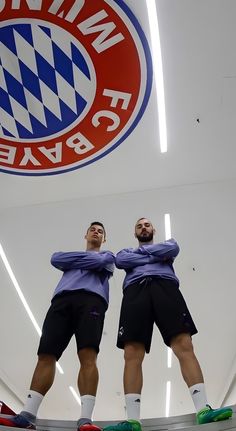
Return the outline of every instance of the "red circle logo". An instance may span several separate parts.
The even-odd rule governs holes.
[[[5,2],[0,7],[0,171],[20,175],[47,175],[61,173],[81,167],[93,162],[102,157],[122,143],[138,123],[144,112],[150,95],[152,80],[151,56],[145,36],[136,18],[123,0],[45,0],[43,1]]]

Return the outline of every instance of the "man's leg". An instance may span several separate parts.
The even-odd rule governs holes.
[[[77,300],[73,309],[75,326],[75,333],[78,355],[80,363],[80,370],[78,378],[78,387],[81,397],[81,413],[80,418],[77,423],[78,430],[83,431],[100,431],[100,428],[93,424],[92,423],[92,415],[95,404],[99,375],[97,365],[97,357],[102,336],[104,323],[105,313],[107,309],[107,303],[99,295],[81,291],[76,296]]]
[[[141,393],[142,389],[143,381],[142,368],[142,364],[145,354],[145,348],[144,344],[136,342],[126,342],[124,348],[124,360],[125,360],[123,381],[124,385],[125,400],[127,417],[127,421],[120,422],[116,425],[112,425],[104,428],[104,431],[141,431],[140,416]]]
[[[97,358],[97,352],[92,348],[84,348],[78,351],[78,355],[80,363],[80,369],[78,377],[78,386],[79,392],[81,396],[81,416],[78,422],[78,429],[81,431],[96,431],[100,430],[100,428],[92,424],[92,414],[94,409],[96,397],[99,375],[96,362]]]
[[[146,281],[142,282],[139,281],[127,287],[124,294],[121,307],[117,343],[117,347],[124,350],[124,372],[123,379],[127,419],[117,424],[106,427],[103,431],[141,431],[140,415],[141,395],[143,381],[142,364],[146,351],[149,352],[151,343],[153,326],[152,308]]]
[[[170,346],[173,351],[177,357],[179,361],[182,374],[185,381],[188,387],[190,387],[196,384],[204,382],[203,375],[198,361],[195,355],[192,342],[190,335],[186,333],[183,333],[178,335],[171,340]]]
[[[51,387],[54,381],[56,360],[55,356],[51,355],[43,354],[38,355],[38,361],[33,375],[32,380],[26,401],[22,411],[21,410],[20,414],[7,419],[1,418],[0,425],[10,426],[11,427],[24,428],[35,429],[36,418],[38,410],[45,395]]]
[[[145,353],[145,347],[142,343],[138,343],[132,342],[134,343],[126,343],[124,349],[124,358],[125,362],[124,371],[124,390],[125,394],[133,393],[137,393],[141,394],[142,386],[143,384],[142,365]]]
[[[56,365],[56,359],[54,355],[44,354],[39,354],[37,363],[32,379],[30,387],[31,390],[38,392],[44,396],[48,391],[51,387],[54,381]]]
[[[81,397],[82,396],[89,394],[95,397],[96,395],[99,377],[96,361],[97,361],[97,352],[92,348],[84,348],[78,351],[78,355],[80,363],[80,369],[78,377],[78,386]]]
[[[190,334],[182,333],[172,338],[170,346],[177,357],[179,361],[182,374],[185,381],[190,391],[197,414],[198,423],[207,423],[226,419],[232,416],[232,409],[228,408],[217,409],[213,410],[208,406],[203,376],[199,363],[195,355]]]
[[[56,365],[56,360],[55,356],[47,354],[40,354],[38,357],[38,361],[33,375],[31,383],[29,392],[23,409],[20,414],[22,415],[32,422],[35,423],[38,410],[44,397],[48,391],[51,387],[54,381]]]
[[[132,342],[134,343],[126,343],[124,349],[124,358],[125,362],[124,371],[124,389],[126,406],[127,416],[127,420],[140,420],[140,412],[141,394],[143,383],[142,364],[145,354],[145,346],[141,343]]]

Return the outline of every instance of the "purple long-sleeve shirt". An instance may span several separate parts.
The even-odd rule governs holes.
[[[162,243],[143,245],[136,249],[130,248],[121,250],[116,256],[115,261],[117,268],[126,270],[126,274],[123,285],[123,289],[141,279],[148,276],[153,276],[170,279],[174,281],[179,287],[179,281],[175,274],[173,266],[173,262],[179,251],[179,247],[177,243],[174,239],[171,239]]]
[[[72,291],[82,289],[98,294],[108,303],[109,301],[109,283],[108,281],[114,270],[114,264],[115,258],[112,252],[108,251],[103,251],[99,252],[93,251],[85,251],[79,252],[57,252],[52,255],[51,262],[52,265],[63,272],[62,277],[55,289],[53,296],[57,295],[64,291]]]

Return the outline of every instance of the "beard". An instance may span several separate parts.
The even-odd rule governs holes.
[[[90,242],[93,246],[98,247],[100,247],[102,243],[102,240],[99,238],[95,238],[95,237],[91,239]]]
[[[139,235],[137,235],[137,238],[140,243],[142,243],[149,242],[153,240],[153,236],[154,236],[153,232],[148,233],[146,232],[144,233],[143,233]]]

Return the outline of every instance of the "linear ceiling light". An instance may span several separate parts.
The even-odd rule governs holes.
[[[74,388],[71,386],[69,386],[69,388],[73,395],[76,400],[81,407],[81,400]]]
[[[166,386],[166,417],[169,417],[170,404],[171,388],[171,382],[169,381],[167,381]]]
[[[165,214],[164,218],[165,222],[165,239],[167,240],[171,238],[172,238],[171,229],[171,227],[170,214]]]
[[[154,73],[156,88],[157,100],[159,127],[160,145],[162,153],[167,152],[167,137],[166,114],[165,104],[164,83],[163,72],[162,59],[160,38],[156,4],[156,0],[146,0],[149,22],[151,39],[152,53],[152,58]]]
[[[59,363],[60,362],[56,362],[56,366],[60,374],[64,374],[64,372],[62,368]]]
[[[19,285],[10,265],[5,253],[1,244],[0,245],[0,255],[7,271],[10,278],[16,290],[25,309],[39,336],[41,336],[42,332],[25,298]],[[58,370],[61,374],[65,374],[59,363],[56,364]]]
[[[170,368],[172,367],[172,352],[171,348],[167,347],[167,367]]]

